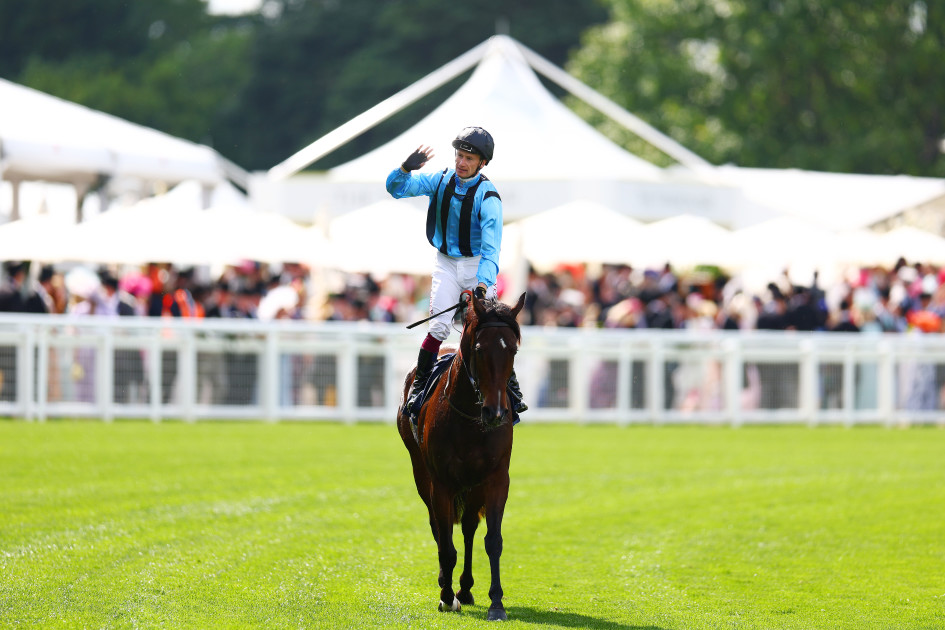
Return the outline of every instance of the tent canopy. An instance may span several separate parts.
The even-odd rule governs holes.
[[[579,200],[564,204],[521,220],[508,226],[503,237],[503,254],[509,245],[520,245],[521,254],[536,268],[546,270],[562,263],[589,262],[594,263],[620,263],[628,260],[629,253],[641,245],[643,238],[643,224],[600,204],[585,200]]]
[[[188,181],[179,185],[164,195],[145,199],[130,207],[112,209],[74,227],[72,244],[65,256],[70,260],[126,263],[169,262],[177,264],[234,264],[242,260],[254,260],[264,262],[326,262],[327,244],[319,230],[303,228],[282,215],[255,211],[240,192],[226,182],[216,188],[211,195],[209,208],[205,209],[200,182]]]
[[[505,220],[525,217],[572,200],[589,199],[642,219],[653,220],[674,214],[681,204],[697,203],[705,213],[726,220],[735,202],[732,187],[706,183],[691,176],[695,170],[712,167],[703,159],[508,36],[496,35],[335,129],[263,173],[253,174],[248,191],[256,207],[273,208],[304,223],[320,215],[335,217],[389,197],[380,182],[419,145],[431,145],[436,156],[427,166],[428,172],[453,164],[451,141],[464,126],[484,126],[496,139],[495,157],[483,173],[496,182],[503,197]],[[322,173],[300,172],[347,142],[474,67],[471,77],[424,119],[391,141],[353,160]],[[570,92],[678,161],[682,169],[663,169],[623,149],[586,123],[543,86],[536,72]]]
[[[72,231],[75,226],[46,215],[40,215],[14,221],[0,225],[0,260],[35,260],[55,262],[66,259],[63,254],[72,246]]]
[[[193,143],[5,80],[0,78],[0,178],[11,180],[40,180],[87,184],[100,175],[127,177],[174,184],[190,178],[209,185],[216,184],[228,177],[238,180],[247,178],[246,173],[220,156],[210,147]]]
[[[0,225],[0,250],[7,259],[36,260],[46,262],[70,262],[136,264],[151,262],[168,262],[180,265],[234,264],[246,259],[264,262],[299,262],[329,266],[332,262],[327,242],[320,228],[303,228],[280,214],[254,211],[241,192],[227,182],[215,187],[206,200],[203,185],[190,179],[163,195],[144,199],[131,206],[114,208],[75,225],[43,214]]]
[[[440,161],[452,162],[450,141],[462,127],[477,125],[487,128],[497,140],[497,167],[490,167],[490,172],[506,181],[564,178],[571,180],[632,179],[653,180],[663,170],[619,147],[579,118],[541,84],[534,69],[690,168],[708,165],[703,159],[506,35],[496,35],[294,154],[268,171],[270,179],[281,180],[298,172],[330,152],[478,64],[470,79],[420,123],[378,149],[329,171],[336,181],[372,181],[403,160],[404,156],[420,144],[433,146]],[[569,160],[563,165],[540,159],[552,152],[588,156],[587,160]]]
[[[817,224],[787,216],[782,216],[744,228],[733,232],[725,248],[720,248],[714,262],[730,269],[744,269],[750,267],[762,267],[774,274],[800,260],[811,261],[826,261],[828,255],[836,255],[837,234]]]
[[[427,274],[432,271],[436,253],[426,239],[426,213],[408,202],[391,200],[379,202],[348,213],[333,220],[328,229],[333,259],[330,267],[351,272],[369,272],[381,275],[392,272]]]
[[[384,145],[347,163],[331,169],[330,175],[340,180],[376,180],[401,162],[409,152],[421,144],[433,146],[436,157],[428,164],[428,169],[451,165],[453,152],[450,142],[464,126],[482,126],[496,139],[495,159],[488,167],[488,173],[498,181],[559,179],[654,179],[662,170],[616,145],[577,116],[543,86],[514,41],[505,36],[496,36],[489,40],[485,53],[469,80],[419,123]]]
[[[497,183],[504,199],[506,221],[531,216],[570,200],[592,199],[634,219],[653,221],[683,214],[699,215],[734,229],[788,214],[833,229],[862,228],[945,194],[945,180],[929,178],[843,174],[712,165],[511,38],[498,34],[310,144],[272,169],[251,179],[249,190],[256,206],[274,208],[301,221],[310,221],[314,212],[337,216],[384,198],[382,179],[419,145],[432,145],[436,155],[427,168],[436,170],[452,163],[450,140],[464,126],[481,125],[496,137],[495,159],[484,172]],[[421,122],[384,145],[325,173],[291,177],[338,147],[475,66],[471,77]],[[580,119],[544,87],[535,72],[550,80],[679,162],[677,167],[661,169],[622,149]]]
[[[945,180],[925,177],[852,174],[809,171],[794,169],[767,169],[724,166],[717,168],[713,176],[716,181],[738,188],[742,192],[746,205],[754,209],[753,213],[758,219],[786,215],[834,230],[864,228],[935,198],[945,195]]]

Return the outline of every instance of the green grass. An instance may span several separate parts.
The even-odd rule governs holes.
[[[465,628],[485,626],[489,577],[481,526],[476,547],[477,604],[457,615],[437,613],[436,554],[423,505],[416,495],[405,451],[392,425],[180,423],[0,422],[0,627],[89,628]],[[537,426],[526,422],[516,428],[511,494],[504,524],[503,582],[510,626],[526,628],[677,629],[718,628],[943,628],[945,619],[945,431],[934,429],[763,427],[726,428]]]

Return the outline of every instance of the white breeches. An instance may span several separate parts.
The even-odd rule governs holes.
[[[467,258],[452,258],[437,251],[431,286],[430,299],[430,314],[437,313],[457,304],[463,290],[473,290],[478,284],[477,273],[480,260],[479,256]],[[451,323],[457,311],[453,310],[430,321],[429,334],[441,341],[446,340],[451,330]],[[493,285],[487,289],[487,297],[495,297],[497,288]]]

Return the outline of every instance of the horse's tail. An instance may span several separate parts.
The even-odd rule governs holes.
[[[465,505],[466,493],[459,493],[454,500],[454,523],[456,524],[460,523],[465,511]],[[480,509],[478,514],[480,519],[485,518],[485,506],[483,505]]]

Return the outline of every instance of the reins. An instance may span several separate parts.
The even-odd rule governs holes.
[[[475,406],[482,408],[483,400],[478,381],[478,373],[474,371],[475,365],[469,366],[462,350],[462,342],[454,358],[459,357],[461,367],[465,371],[476,398]],[[471,343],[475,344],[475,336],[482,328],[495,328],[500,327],[513,328],[510,324],[504,321],[498,320],[498,321],[479,322],[472,330],[472,339]],[[447,396],[448,402],[451,408],[457,413],[467,419],[474,420],[479,420],[479,417],[469,414],[459,409],[453,402],[451,397]],[[473,354],[470,363],[474,360],[475,354]],[[444,388],[445,395],[447,388]]]

